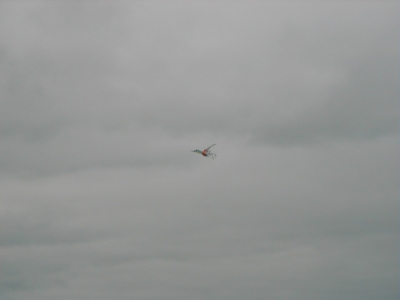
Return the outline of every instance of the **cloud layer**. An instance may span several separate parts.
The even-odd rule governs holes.
[[[0,296],[5,299],[262,299],[397,299],[398,194],[397,131],[398,109],[398,4],[390,1],[354,3],[276,2],[193,3],[173,2],[39,2],[28,3],[1,2],[0,7],[0,119],[3,139],[0,145],[0,184],[2,193],[0,245],[2,256]],[[215,142],[216,160],[206,159],[189,151],[206,147]]]

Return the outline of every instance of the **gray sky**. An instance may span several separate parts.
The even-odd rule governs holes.
[[[0,122],[2,137],[0,148],[1,229],[0,234],[1,269],[0,296],[5,300],[133,299],[286,300],[398,300],[398,36],[399,22],[397,1],[315,1],[311,2],[245,1],[118,2],[104,1],[1,1],[0,6]],[[208,159],[189,151],[205,148],[215,143],[216,160]]]

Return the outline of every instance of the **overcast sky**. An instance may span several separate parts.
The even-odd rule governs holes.
[[[399,9],[397,1],[208,1],[0,1],[0,187],[1,191],[0,270],[0,298],[6,300],[131,300],[263,300],[398,300],[398,252],[398,191]],[[215,161],[190,151],[205,148],[214,143]]]

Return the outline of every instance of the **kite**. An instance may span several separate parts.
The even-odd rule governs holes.
[[[215,145],[217,144],[214,144],[210,146],[202,151],[198,150],[195,150],[191,151],[202,155],[205,157],[212,157],[213,159],[217,156],[216,155],[215,153],[211,153],[209,149]]]

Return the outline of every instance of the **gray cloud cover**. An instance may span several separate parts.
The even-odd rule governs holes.
[[[0,118],[2,134],[0,157],[1,212],[2,228],[0,235],[1,266],[0,294],[2,299],[297,299],[398,300],[398,5],[395,1],[335,2],[140,2],[47,1],[21,2],[2,1],[0,5]],[[206,147],[213,143],[218,156],[215,160],[205,159],[189,150]]]

